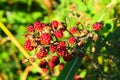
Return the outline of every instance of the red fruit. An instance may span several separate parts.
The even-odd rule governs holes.
[[[59,42],[59,44],[57,46],[57,51],[59,56],[64,56],[66,52],[66,43],[63,41]]]
[[[58,21],[54,20],[54,22],[53,20],[51,24],[53,29],[54,27],[56,29],[58,27],[59,23]]]
[[[61,47],[57,49],[57,50],[59,56],[64,56],[67,52],[66,47]]]
[[[72,55],[68,53],[63,56],[64,61],[68,61],[67,62],[71,60],[72,59]]]
[[[34,29],[37,31],[41,30],[47,25],[45,23],[41,23],[37,21],[35,22],[34,23]]]
[[[62,38],[63,36],[63,32],[60,30],[56,30],[54,33],[54,35],[58,38]]]
[[[39,66],[42,68],[46,68],[48,63],[46,62],[48,61],[43,60],[41,62],[40,60]]]
[[[102,24],[99,22],[95,22],[97,23],[94,23],[92,27],[94,28],[92,29],[97,31],[101,29],[102,28]]]
[[[40,42],[43,44],[49,44],[51,39],[50,35],[47,33],[45,33],[41,35],[40,38]]]
[[[70,44],[74,44],[76,40],[75,39],[74,37],[70,37],[68,40],[69,45]]]
[[[58,56],[53,56],[51,60],[52,62],[55,66],[59,64],[60,62]]]
[[[50,51],[54,53],[56,50],[57,46],[55,45],[51,45],[50,47]]]
[[[69,31],[71,34],[75,34],[77,32],[77,28],[75,27],[71,27],[69,30]]]
[[[41,48],[40,50],[36,55],[36,57],[40,59],[47,56],[47,53],[45,49]]]
[[[51,71],[53,71],[55,66],[52,62],[53,61],[49,61],[48,64]]]
[[[45,72],[45,74],[48,70],[48,68],[42,68],[43,72]]]
[[[62,62],[59,66],[59,70],[62,71],[64,67],[64,64]]]
[[[81,80],[79,75],[75,74],[74,76],[74,80]]]
[[[66,43],[63,41],[59,42],[59,44],[57,46],[57,48],[64,47],[66,47]]]
[[[29,32],[33,32],[34,31],[34,27],[30,25],[30,26],[27,27],[27,31]]]
[[[63,24],[62,27],[60,29],[62,32],[66,30],[66,28]]]
[[[24,44],[24,48],[27,50],[32,51],[34,48],[31,43],[30,40],[26,40]]]

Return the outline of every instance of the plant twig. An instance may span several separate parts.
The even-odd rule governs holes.
[[[27,80],[28,73],[33,69],[33,66],[31,65],[26,67],[23,75],[21,79],[22,80]]]

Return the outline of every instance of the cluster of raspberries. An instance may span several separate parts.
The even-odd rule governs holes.
[[[76,45],[76,44],[80,46],[84,44],[85,42],[85,41],[80,39],[80,38],[88,35],[89,31],[84,29],[83,30],[79,30],[78,28],[73,26],[68,29],[67,29],[66,25],[61,22],[56,21],[58,20],[53,20],[51,23],[47,24],[46,24],[42,22],[37,22],[39,21],[34,22],[34,25],[29,25],[27,28],[28,33],[25,35],[26,39],[25,43],[24,44],[24,48],[29,51],[35,50],[35,58],[39,59],[40,61],[39,66],[44,69],[49,67],[52,71],[54,68],[54,67],[60,63],[60,58],[63,58],[64,62],[65,60],[66,62],[71,60],[74,55],[73,52],[74,48]],[[94,24],[93,25],[93,30],[95,30],[97,31],[101,29],[102,25],[101,23],[97,22]],[[69,36],[66,40],[66,37],[64,37],[65,32],[66,30],[69,35]]]

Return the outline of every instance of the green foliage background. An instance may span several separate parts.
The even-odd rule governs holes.
[[[88,18],[91,20],[90,25],[97,21],[101,21],[105,24],[102,29],[98,34],[102,36],[100,38],[95,44],[96,50],[97,50],[95,55],[94,53],[94,61],[98,63],[100,65],[98,70],[94,69],[96,68],[91,68],[91,70],[87,69],[86,65],[88,67],[92,65],[92,63],[86,62],[87,64],[83,63],[83,68],[74,68],[73,72],[69,73],[64,73],[66,70],[66,66],[68,70],[72,68],[68,65],[72,65],[75,61],[74,59],[68,63],[66,64],[65,68],[61,73],[57,80],[64,80],[66,75],[70,76],[67,80],[73,79],[73,77],[75,73],[81,76],[83,76],[84,80],[119,80],[120,78],[120,65],[119,67],[120,61],[120,11],[120,0],[52,0],[55,2],[52,4],[52,11],[46,7],[42,0],[0,0],[0,22],[4,23],[6,26],[18,41],[21,45],[23,45],[25,41],[24,35],[26,32],[26,27],[31,24],[33,24],[36,20],[48,23],[55,19],[59,21],[64,22],[65,22],[67,18],[70,23],[68,23],[68,27],[74,26],[75,25],[77,20],[74,18],[70,18],[68,13],[72,13],[70,7],[72,5],[76,5],[76,11],[81,12]],[[22,64],[21,60],[24,56],[21,53],[16,47],[9,39],[0,27],[0,80],[22,80],[23,74],[25,70],[25,68],[30,64]],[[34,67],[33,70],[29,72],[28,77],[27,75],[27,80],[36,80],[40,78],[44,80],[37,72],[37,71]],[[50,80],[56,80],[58,78],[56,77],[52,76],[51,75]],[[109,60],[110,62],[111,58],[112,55],[113,64],[109,65]],[[84,23],[87,19],[82,18],[80,22]],[[78,61],[74,64],[81,64],[82,60]],[[87,49],[89,50],[92,46],[88,44]],[[100,61],[104,62],[101,66]],[[87,76],[92,75],[91,78]],[[105,69],[109,69],[106,72]],[[65,76],[62,79],[61,76]],[[98,58],[100,59],[102,60],[98,60]],[[99,69],[101,70],[99,73]],[[79,70],[78,71],[78,72],[75,71]]]

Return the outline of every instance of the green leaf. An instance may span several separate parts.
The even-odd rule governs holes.
[[[112,10],[112,8],[113,10],[117,3],[117,0],[114,0],[112,1],[107,5],[105,5],[107,6],[103,8],[97,12],[96,13],[94,17],[92,19],[92,24],[97,21],[99,22],[103,20],[105,16],[109,16],[105,14],[108,14],[106,13]],[[110,5],[111,5],[111,6],[110,7]]]
[[[98,22],[102,21],[103,17],[104,19],[106,8],[105,8],[101,10],[92,18],[92,25],[94,22]]]
[[[74,52],[75,54],[76,52],[76,54],[71,61],[67,62],[67,63],[62,71],[58,77],[57,80],[73,80],[74,78],[74,76],[82,62],[83,58],[81,56],[81,58],[76,55],[81,51],[79,51],[80,47],[78,46],[76,46]]]
[[[62,71],[58,78],[56,79],[59,80],[73,80],[75,74],[82,62],[82,58],[77,57],[79,56],[74,56],[74,57],[71,61],[67,63],[65,67]]]
[[[74,0],[79,6],[79,10],[84,11],[88,11],[88,9],[84,3],[80,0]]]

